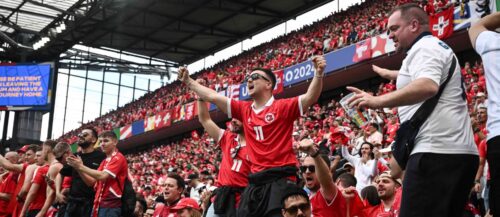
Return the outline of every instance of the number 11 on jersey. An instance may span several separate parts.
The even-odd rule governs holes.
[[[254,126],[254,128],[256,135],[256,140],[259,141],[260,141],[264,140],[263,129],[262,131],[262,126]]]

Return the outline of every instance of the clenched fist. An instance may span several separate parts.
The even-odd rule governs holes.
[[[326,67],[326,58],[325,60],[324,56],[314,56],[312,59],[312,61],[314,65],[316,72],[316,76],[323,76],[325,67]]]
[[[178,73],[178,78],[181,82],[186,83],[190,82],[189,81],[189,72],[186,67],[182,66],[180,68],[179,66]]]

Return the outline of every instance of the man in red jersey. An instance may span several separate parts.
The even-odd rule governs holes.
[[[15,189],[18,179],[19,173],[15,171],[11,171],[4,175],[3,174],[3,179],[0,180],[0,217],[7,217],[11,216],[14,206],[10,205],[9,201],[14,200],[15,202],[15,197],[14,193]],[[19,160],[19,155],[15,152],[7,152],[4,158],[0,155],[1,158],[7,160],[12,164],[17,164]]]
[[[47,184],[45,180],[45,177],[48,171],[49,166],[42,151],[36,151],[36,163],[38,166],[35,171],[31,183],[32,183],[30,187],[24,204],[18,217],[33,217],[37,216],[42,209],[44,205],[46,197]],[[56,143],[53,141],[49,140],[43,143]]]
[[[177,217],[176,211],[172,210],[182,198],[182,194],[185,189],[186,185],[184,179],[177,174],[169,174],[163,185],[163,196],[166,203],[158,203],[155,207],[154,214],[153,212],[153,217]]]
[[[118,140],[115,133],[111,131],[106,131],[99,135],[101,149],[106,155],[106,159],[102,162],[97,170],[91,169],[83,164],[82,159],[73,155],[67,158],[68,165],[79,171],[81,175],[86,175],[91,177],[96,180],[95,188],[96,190],[92,213],[91,217],[120,217],[122,204],[121,199],[125,181],[128,177],[128,169],[127,161],[124,156],[120,153],[116,147]]]
[[[230,130],[224,130],[220,128],[214,123],[210,117],[206,103],[198,99],[198,116],[200,122],[207,132],[209,136],[213,138],[222,150],[222,158],[218,175],[218,183],[216,183],[218,189],[215,190],[215,200],[208,210],[207,216],[226,216],[231,217],[236,215],[236,209],[240,200],[240,196],[244,189],[248,184],[248,175],[250,171],[250,163],[248,160],[247,149],[241,121],[232,118]]]
[[[249,102],[233,100],[219,94],[215,91],[202,85],[190,78],[187,69],[183,67],[179,67],[179,79],[204,100],[215,104],[220,110],[237,119],[242,121],[250,158],[252,175],[249,176],[249,186],[243,194],[238,213],[240,217],[253,216],[281,216],[281,204],[274,197],[280,198],[286,183],[295,179],[297,159],[293,151],[292,142],[293,122],[318,99],[322,89],[322,80],[326,62],[323,56],[317,56],[312,59],[316,73],[306,93],[297,97],[275,100],[273,96],[273,90],[276,84],[276,77],[271,70],[261,68],[255,69],[245,78],[249,94],[253,100]],[[256,191],[262,194],[255,195]]]
[[[329,167],[318,149],[311,139],[305,139],[300,142],[299,149],[309,155],[304,160],[300,168],[302,174],[305,181],[305,185],[311,192],[309,198],[311,202],[313,216],[324,217],[345,217],[346,215],[347,207],[346,202],[342,195],[342,194],[335,184],[329,170]]]
[[[379,198],[381,199],[381,203],[379,205],[365,209],[363,211],[366,217],[396,217],[399,215],[399,211],[401,200],[401,185],[399,181],[395,179],[390,175],[390,171],[385,171],[387,172],[382,173],[376,181],[376,186]]]
[[[30,145],[25,149],[24,159],[24,163],[20,164],[12,164],[10,161],[2,160],[6,158],[0,157],[0,164],[6,168],[10,171],[14,171],[19,173],[19,177],[18,177],[13,195],[15,196],[10,200],[9,207],[13,207],[12,216],[18,217],[22,208],[25,197],[30,187],[34,172],[37,167],[35,154],[37,151],[41,151],[41,147],[37,145]]]
[[[46,186],[48,186],[46,190],[46,194],[43,206],[39,213],[38,212],[37,216],[46,216],[55,198],[55,192],[53,186],[53,182],[49,183],[47,182],[50,178],[51,174],[51,170],[53,170],[58,167],[62,167],[62,165],[57,161],[55,156],[54,155],[53,150],[57,143],[54,141],[47,141],[43,143],[42,148],[42,156],[46,162],[48,166],[47,173],[43,176]]]

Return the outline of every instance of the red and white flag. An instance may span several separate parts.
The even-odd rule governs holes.
[[[120,140],[122,140],[128,138],[132,136],[132,126],[130,125],[126,125],[128,126],[121,127],[120,130]]]
[[[453,34],[453,28],[454,24],[453,15],[454,9],[453,7],[449,7],[449,8],[439,13],[430,16],[429,19],[430,29],[433,35],[439,38],[439,39],[443,39],[447,38]]]
[[[233,84],[235,85],[230,85],[227,90],[227,97],[233,99],[239,99],[240,84]]]
[[[196,114],[196,107],[197,107],[195,103],[193,102],[186,104],[185,107],[185,116],[184,120],[190,120],[194,118]]]
[[[273,91],[273,94],[278,94],[282,92],[283,90],[283,79],[284,71],[283,69],[272,72],[275,74],[276,78],[276,83],[275,87]]]

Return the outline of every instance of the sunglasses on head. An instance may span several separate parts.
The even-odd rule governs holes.
[[[309,203],[302,203],[286,208],[284,208],[285,212],[289,213],[291,215],[297,215],[299,209],[303,212],[307,211],[311,209],[311,207]]]
[[[315,171],[315,167],[314,165],[310,165],[308,166],[300,166],[300,170],[303,174],[304,173],[308,170],[312,173],[316,172]]]
[[[246,82],[250,79],[255,80],[262,79],[267,81],[270,82],[270,80],[263,76],[257,73],[252,73],[254,74],[247,75],[244,80],[244,82]]]

